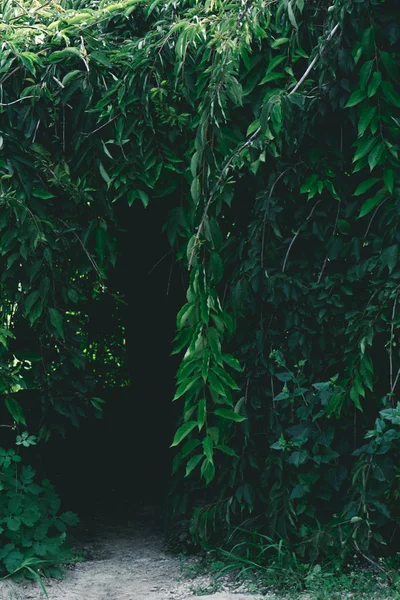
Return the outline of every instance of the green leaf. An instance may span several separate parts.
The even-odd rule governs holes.
[[[357,149],[354,156],[353,161],[353,163],[362,158],[367,154],[368,154],[373,147],[376,143],[377,142],[377,138],[371,137],[370,138],[366,138],[361,140],[357,142]]]
[[[53,198],[54,196],[55,195],[51,193],[46,190],[38,189],[36,189],[34,188],[31,193],[31,195],[37,198],[44,199],[42,200]]]
[[[372,120],[376,112],[377,108],[374,106],[363,109],[360,113],[358,125],[358,136],[360,137],[364,134]]]
[[[24,560],[24,555],[18,550],[12,550],[4,559],[4,564],[6,568],[9,573],[13,573],[17,571],[21,566]]]
[[[393,80],[397,83],[399,79],[399,76],[398,67],[394,59],[388,53],[384,51],[380,51],[380,58],[386,70]]]
[[[209,462],[213,462],[213,442],[211,437],[210,436],[206,436],[202,442],[204,454]]]
[[[207,399],[203,398],[199,401],[197,409],[197,423],[199,431],[201,430],[205,423],[206,413],[206,400]]]
[[[186,466],[186,470],[185,477],[187,477],[194,469],[200,462],[203,458],[203,454],[198,454],[200,455],[196,455],[190,459],[189,460]]]
[[[279,47],[284,44],[288,43],[290,38],[284,37],[276,39],[271,45],[271,48],[275,49]]]
[[[60,312],[55,308],[48,308],[49,315],[51,323],[61,338],[64,339],[63,322],[63,318]]]
[[[386,169],[385,168],[383,177],[385,186],[390,194],[393,194],[394,188],[394,180],[395,178],[393,169]]]
[[[197,376],[193,376],[191,377],[186,379],[182,381],[183,382],[179,385],[177,390],[174,396],[173,401],[177,400],[178,399],[182,396],[190,389],[200,380]]]
[[[372,76],[371,80],[368,86],[368,96],[369,98],[373,97],[376,93],[381,83],[382,79],[382,74],[379,72],[374,72]]]
[[[229,456],[239,458],[238,454],[230,447],[226,445],[222,444],[219,444],[214,447],[218,450]]]
[[[147,194],[147,193],[142,190],[137,190],[137,192],[142,202],[145,209],[148,205],[149,203],[149,197]]]
[[[360,218],[366,215],[374,209],[382,201],[382,197],[380,195],[371,198],[364,202],[364,203],[361,208],[359,213],[358,218]]]
[[[217,415],[225,419],[231,420],[237,422],[243,422],[247,418],[242,416],[235,412],[228,409],[217,409],[213,412]]]
[[[379,164],[384,154],[385,150],[385,146],[384,142],[379,142],[371,151],[368,157],[368,161],[370,168],[371,171]]]
[[[287,462],[291,464],[293,464],[297,467],[298,467],[302,464],[304,464],[307,460],[309,455],[307,450],[301,450],[293,452],[289,457],[288,456]]]
[[[399,251],[399,247],[396,243],[384,249],[381,254],[379,260],[380,264],[384,267],[387,266],[390,274],[391,274],[398,263]]]
[[[7,408],[16,423],[20,423],[26,425],[26,423],[22,407],[20,405],[14,398],[10,397],[5,400],[6,409]]]
[[[227,354],[223,354],[222,356],[222,360],[229,366],[235,370],[239,372],[242,372],[242,368],[238,360],[232,356]]]
[[[288,14],[289,20],[293,27],[294,27],[297,31],[298,27],[295,17],[292,5],[291,0],[289,0],[288,7]]]
[[[215,283],[219,283],[221,281],[223,274],[223,265],[222,260],[220,256],[217,252],[213,251],[211,254],[211,258],[210,260],[213,278]]]
[[[373,60],[370,60],[365,62],[360,71],[360,75],[359,84],[361,90],[363,91],[365,90],[370,76],[372,71],[372,67],[374,62]]]
[[[101,161],[99,161],[99,170],[102,177],[104,181],[108,184],[110,184],[111,180],[111,179],[104,167]]]
[[[381,181],[379,178],[370,178],[366,180],[359,184],[353,195],[356,196],[362,195],[378,182]]]
[[[184,424],[180,427],[179,428],[175,434],[173,442],[171,445],[171,447],[177,446],[187,435],[189,435],[194,428],[198,426],[196,421],[188,421],[188,422]]]
[[[348,108],[353,107],[357,105],[363,101],[366,97],[366,95],[365,91],[358,89],[350,96],[350,97],[344,108]]]
[[[382,85],[382,90],[385,98],[389,103],[397,108],[400,108],[400,96],[394,88],[391,82],[383,82]]]

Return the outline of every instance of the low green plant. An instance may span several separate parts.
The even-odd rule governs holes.
[[[49,480],[44,480],[39,484],[36,479],[36,471],[28,464],[21,465],[21,456],[13,449],[0,448],[0,574],[3,578],[28,576],[37,578],[39,572],[48,575],[57,576],[61,574],[60,567],[62,563],[72,560],[72,554],[66,543],[66,535],[67,527],[77,525],[78,517],[70,511],[60,513],[60,500]],[[17,445],[30,445],[35,442],[34,437],[25,432],[17,437]]]

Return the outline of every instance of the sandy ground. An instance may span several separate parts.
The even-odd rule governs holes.
[[[45,585],[49,600],[195,600],[201,593],[201,600],[258,600],[258,597],[239,593],[238,589],[233,595],[227,588],[210,595],[210,591],[215,591],[210,577],[203,575],[188,577],[187,573],[194,570],[193,558],[183,559],[165,552],[161,535],[152,523],[140,522],[123,526],[97,525],[81,542],[88,552],[88,560],[68,568],[63,580],[45,580]],[[36,582],[15,583],[7,581],[0,583],[0,600],[43,600],[45,596]]]

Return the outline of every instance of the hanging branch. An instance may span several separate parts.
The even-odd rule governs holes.
[[[233,153],[223,168],[221,172],[206,204],[195,238],[188,265],[188,269],[190,271],[194,256],[204,224],[208,214],[209,208],[212,202],[221,182],[224,178],[232,163],[236,156],[240,155],[245,149],[251,146],[254,140],[258,137],[261,132],[261,126],[248,138],[248,140]],[[297,92],[297,91],[307,78],[309,74],[317,62],[319,54],[316,55],[304,73],[293,89],[289,92],[288,96],[290,96]],[[327,38],[326,43],[330,41],[330,40],[339,28],[339,22],[330,32]]]

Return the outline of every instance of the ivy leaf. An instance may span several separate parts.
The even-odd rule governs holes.
[[[24,557],[22,553],[18,550],[12,550],[4,559],[4,564],[6,568],[9,573],[13,573],[17,571],[20,567],[24,561]]]
[[[307,450],[299,450],[301,451],[296,451],[294,452],[288,457],[287,462],[291,464],[293,464],[297,467],[306,462],[308,458],[309,454]]]
[[[182,425],[176,432],[174,437],[173,442],[170,447],[173,447],[179,445],[184,438],[191,433],[192,430],[196,427],[197,427],[197,422],[195,421],[188,421],[188,422]]]

